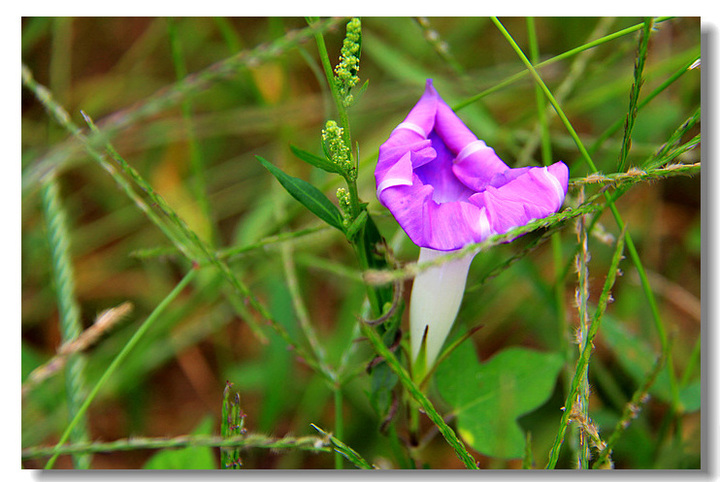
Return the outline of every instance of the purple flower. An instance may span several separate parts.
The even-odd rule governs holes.
[[[446,251],[458,250],[469,244],[481,242],[490,236],[504,233],[515,227],[522,226],[534,219],[545,217],[561,209],[568,187],[568,167],[560,161],[548,167],[528,167],[511,169],[481,140],[474,135],[440,97],[428,78],[424,94],[402,123],[397,126],[380,149],[375,173],[378,199],[387,207],[413,242],[421,247],[419,262],[429,261]],[[421,375],[436,359],[458,312],[465,286],[468,270],[475,252],[423,271],[415,278],[410,305],[410,331],[412,356],[416,362],[423,346],[425,366],[415,367]]]
[[[378,200],[387,207],[413,242],[419,246],[443,251],[456,250],[468,244],[481,242],[491,235],[504,233],[512,228],[525,225],[532,220],[545,217],[559,210],[567,193],[568,169],[564,163],[558,162],[548,167],[528,167],[511,169],[481,140],[474,135],[440,97],[432,84],[432,80],[428,78],[424,94],[402,123],[395,128],[386,142],[380,147],[378,163],[375,172]]]

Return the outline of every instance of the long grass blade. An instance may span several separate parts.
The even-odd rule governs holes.
[[[180,294],[189,284],[193,279],[197,271],[194,269],[189,271],[168,295],[158,305],[128,341],[122,349],[116,356],[92,389],[89,393],[62,435],[54,448],[57,450],[69,439],[70,435],[87,411],[90,405],[97,395],[104,384],[114,373],[120,365],[131,352],[136,345],[155,322],[160,318],[164,311]],[[60,453],[61,452],[53,450],[53,454],[45,466],[45,469],[51,469]]]

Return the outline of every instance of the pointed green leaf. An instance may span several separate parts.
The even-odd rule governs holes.
[[[321,169],[327,172],[339,174],[343,174],[336,164],[326,158],[321,157],[304,150],[290,144],[290,148],[294,155],[303,161],[313,166]]]
[[[522,458],[526,449],[526,436],[516,421],[519,417],[536,409],[546,402],[553,392],[563,361],[562,357],[555,353],[544,353],[523,348],[507,348],[483,364],[479,362],[472,343],[468,341],[462,344],[445,360],[438,367],[435,378],[438,389],[443,397],[452,407],[457,416],[457,429],[462,438],[477,451],[498,458]]]
[[[344,232],[341,215],[338,209],[324,194],[311,184],[301,179],[290,176],[260,156],[255,156],[293,197],[321,219],[330,225]]]

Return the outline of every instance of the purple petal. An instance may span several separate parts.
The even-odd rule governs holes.
[[[414,243],[420,246],[437,250],[454,250],[474,242],[480,242],[495,233],[503,233],[514,227],[523,225],[533,219],[547,216],[560,208],[567,192],[568,178],[567,167],[561,162],[546,168],[529,168],[511,169],[482,141],[475,136],[440,97],[429,79],[422,97],[381,147],[375,172],[378,200],[387,207]]]
[[[510,170],[506,164],[496,155],[494,150],[486,145],[483,141],[475,139],[475,141],[466,144],[464,148],[459,151],[453,167],[454,174],[467,186],[477,192],[482,191],[485,187],[494,177]]]
[[[425,232],[426,216],[422,214],[425,211],[427,202],[431,200],[433,190],[432,186],[422,184],[416,175],[414,177],[412,185],[400,185],[385,189],[380,193],[379,198],[383,204],[389,208],[395,218],[414,243],[419,246],[427,246],[428,244],[425,239]]]
[[[438,105],[438,101],[441,101],[437,92],[432,85],[432,80],[428,79],[426,83],[426,88],[422,96],[416,105],[411,110],[403,122],[396,127],[395,131],[405,130],[414,132],[425,139],[433,129],[435,125],[436,114]]]
[[[470,197],[470,201],[477,206],[486,208],[491,227],[495,233],[502,234],[515,227],[522,226],[535,219],[542,218],[558,211],[562,205],[567,189],[568,170],[564,163],[558,162],[549,167],[537,167],[529,168],[509,182],[498,187],[488,185],[485,190]]]
[[[485,239],[492,234],[488,217],[485,208],[477,206],[467,202],[460,201],[440,203],[431,200],[426,203],[425,232],[424,238],[427,244],[437,250],[447,251],[459,249],[466,245]]]

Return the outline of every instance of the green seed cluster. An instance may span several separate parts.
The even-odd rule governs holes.
[[[350,156],[350,151],[343,138],[344,132],[343,128],[338,126],[336,122],[332,120],[328,120],[322,132],[322,138],[325,148],[327,157],[345,174],[348,179],[352,180],[356,179],[356,170]]]
[[[359,18],[354,18],[346,25],[346,38],[344,39],[339,62],[335,68],[336,82],[345,106],[347,107],[351,105],[354,99],[350,91],[359,81],[358,77],[361,42],[361,22]]]
[[[336,193],[343,219],[343,223],[346,228],[349,225],[351,220],[351,198],[349,193],[346,188],[340,187]]]

